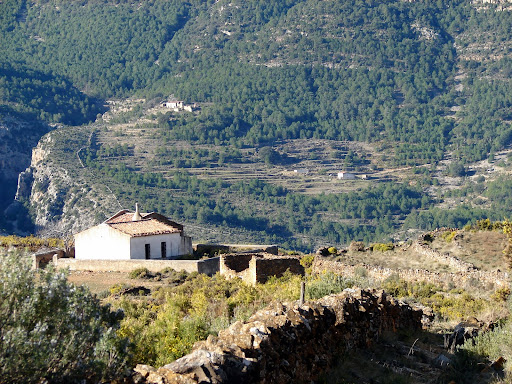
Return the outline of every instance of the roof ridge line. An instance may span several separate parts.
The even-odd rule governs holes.
[[[157,220],[153,218],[142,218],[139,220],[135,220],[123,221],[108,223],[109,222],[105,223],[110,225],[114,224],[119,224],[130,223],[134,223],[144,221]]]

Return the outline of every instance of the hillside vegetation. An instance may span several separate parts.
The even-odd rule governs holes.
[[[0,4],[0,101],[3,114],[19,114],[26,119],[75,125],[92,121],[104,112],[101,100],[133,97],[146,101],[82,129],[65,128],[53,137],[64,153],[54,150],[56,164],[78,174],[85,185],[107,185],[123,206],[131,206],[134,200],[142,201],[146,210],[157,210],[195,226],[191,233],[211,241],[240,232],[242,241],[280,242],[290,247],[309,248],[323,242],[346,243],[352,239],[380,241],[409,229],[455,226],[486,217],[501,219],[511,211],[505,195],[510,180],[507,154],[512,138],[510,72],[511,13],[506,5],[461,1],[415,2],[389,1],[194,1],[154,0],[144,2],[96,0],[73,2],[57,0],[6,0]],[[70,192],[73,187],[62,184],[60,197],[52,203],[55,220],[91,203]],[[338,186],[331,174],[344,170],[370,174],[394,169],[391,175],[379,174],[372,180]],[[171,95],[199,106],[193,114],[150,109]],[[303,167],[310,169],[313,175],[297,182],[283,177],[283,172]],[[86,142],[87,148],[79,154],[88,172],[80,171],[75,154]],[[31,201],[36,224],[41,201]],[[318,149],[303,150],[304,143],[318,143]],[[213,226],[220,229],[210,237],[204,228]],[[111,213],[118,207],[101,207]],[[69,147],[79,140],[82,146]]]
[[[168,268],[156,273],[142,267],[129,273],[77,271],[71,273],[68,279],[76,284],[86,284],[116,308],[122,308],[126,316],[120,323],[119,335],[133,341],[132,365],[140,363],[163,366],[188,353],[196,341],[204,339],[235,323],[242,325],[255,311],[272,303],[298,300],[300,283],[304,281],[307,301],[359,287],[382,289],[394,297],[425,310],[424,327],[421,332],[383,333],[379,341],[365,348],[352,348],[349,353],[339,355],[336,363],[327,370],[321,381],[326,383],[379,381],[384,382],[424,383],[456,381],[462,383],[507,383],[510,379],[510,304],[507,300],[510,294],[508,280],[498,281],[499,269],[510,271],[503,253],[508,223],[483,220],[476,225],[462,230],[446,228],[423,234],[420,240],[403,243],[352,245],[347,249],[329,248],[327,256],[306,255],[300,260],[306,271],[305,277],[287,273],[281,278],[272,278],[263,284],[248,285],[240,279],[228,279],[218,274],[212,277],[194,273],[178,272]],[[445,254],[450,259],[482,266],[470,271],[455,271],[454,266],[420,255],[414,250],[419,243],[429,250],[449,249],[455,253]],[[443,335],[451,333],[458,323],[465,328],[478,330],[462,345],[453,349],[443,346]],[[355,265],[352,273],[324,269],[323,265]],[[488,366],[501,357],[507,360],[506,364],[493,368]],[[493,281],[475,278],[479,274],[497,277]],[[267,308],[266,313],[275,318],[276,313]],[[387,274],[374,273],[385,267]],[[444,364],[439,364],[440,354],[444,360]]]

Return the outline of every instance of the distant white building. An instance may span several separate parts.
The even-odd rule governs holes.
[[[185,235],[182,225],[175,223],[164,216],[155,212],[149,213],[140,213],[137,204],[135,212],[127,210],[122,210],[102,223],[74,235],[75,241],[75,259],[102,260],[156,259],[164,259],[175,258],[182,255],[192,254],[192,246],[191,237]]]
[[[299,174],[307,174],[309,173],[309,169],[305,168],[299,168],[301,169],[296,169],[292,172]]]
[[[163,103],[163,105],[164,107],[178,111],[183,109],[184,107],[184,102],[182,101],[175,100],[171,101],[167,101]]]
[[[340,172],[337,174],[337,178],[340,179],[348,180],[352,180],[356,179],[356,175],[348,172]]]

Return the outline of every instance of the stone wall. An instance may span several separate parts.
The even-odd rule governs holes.
[[[218,272],[228,278],[241,278],[249,284],[263,283],[271,276],[281,277],[288,269],[293,273],[304,275],[304,269],[300,264],[300,260],[295,257],[281,257],[264,253],[258,254],[250,254],[240,253],[200,260],[147,260],[143,259],[131,260],[88,260],[69,258],[54,260],[55,265],[59,268],[68,268],[72,270],[129,272],[138,268],[146,268],[154,273],[166,268],[172,268],[178,271],[197,272],[211,276]]]
[[[427,258],[446,264],[459,271],[465,272],[466,271],[474,271],[478,269],[472,264],[468,262],[463,261],[456,257],[452,256],[448,253],[442,253],[434,250],[429,247],[425,244],[415,242],[412,247],[413,250],[419,254]]]
[[[383,280],[393,275],[408,281],[424,281],[446,287],[450,285],[461,287],[465,287],[466,285],[483,284],[496,287],[509,287],[510,285],[508,273],[500,272],[489,272],[477,270],[473,270],[464,272],[449,273],[433,272],[427,270],[417,269],[393,269],[363,264],[359,264],[355,266],[333,261],[317,256],[313,263],[312,270],[316,273],[320,273],[328,271],[345,276],[351,276],[360,275],[363,270],[368,278],[379,280]]]
[[[295,257],[276,256],[265,253],[250,254],[242,253],[226,255],[220,256],[219,268],[220,274],[228,278],[240,278],[250,284],[263,283],[267,281],[269,277],[273,276],[280,277],[288,270],[293,273],[304,275],[304,269],[300,263],[300,259]]]
[[[244,271],[248,269],[250,262],[253,257],[263,257],[263,255],[245,254],[232,254],[228,255],[224,255],[220,256],[220,274],[230,277],[235,277],[239,273]]]
[[[422,312],[411,307],[388,296],[382,291],[347,290],[340,294],[328,296],[316,302],[309,302],[300,307],[293,303],[275,303],[253,315],[246,323],[236,322],[227,329],[219,332],[219,337],[209,336],[207,340],[195,344],[192,353],[157,370],[148,366],[137,366],[133,382],[170,384],[175,383],[272,383],[276,384],[301,383],[309,383],[333,365],[337,356],[358,347],[366,347],[376,341],[383,332],[407,329],[420,329]]]
[[[281,277],[288,269],[292,273],[302,275],[304,275],[304,268],[300,263],[300,259],[293,257],[267,257],[263,258],[252,258],[250,268],[255,270],[254,276],[250,277],[254,279],[251,283],[256,283],[254,282],[262,283],[266,282],[271,276]]]
[[[198,272],[201,273],[205,274],[209,276],[213,276],[215,273],[219,272],[219,261],[220,261],[219,257],[215,257],[213,258],[205,259],[197,261],[197,264]]]
[[[194,253],[199,256],[201,257],[205,255],[209,255],[210,256],[227,253],[230,251],[230,247],[225,245],[215,244],[196,244]]]
[[[90,260],[68,259],[57,259],[56,266],[59,268],[68,268],[71,270],[104,271],[129,272],[138,268],[146,268],[153,272],[158,272],[165,268],[172,268],[178,271],[184,270],[189,273],[194,272],[204,273],[210,276],[216,273],[219,269],[219,258],[214,258],[202,260]]]
[[[34,269],[44,268],[49,262],[63,258],[65,254],[64,250],[60,249],[53,249],[48,251],[32,254],[33,268]]]

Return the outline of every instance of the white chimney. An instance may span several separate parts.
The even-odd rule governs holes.
[[[140,204],[136,203],[135,208],[135,212],[133,216],[132,221],[138,221],[142,219],[141,214],[140,216],[139,205]]]

